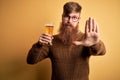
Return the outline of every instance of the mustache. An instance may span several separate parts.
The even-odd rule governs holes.
[[[71,26],[72,27],[74,26],[70,23],[66,23],[63,25],[67,26]]]

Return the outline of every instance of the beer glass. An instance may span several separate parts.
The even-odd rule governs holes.
[[[54,25],[52,23],[49,23],[45,24],[45,33],[48,34],[53,35],[53,29]],[[52,45],[52,42],[51,42],[49,43],[48,44],[48,45]],[[53,37],[52,36],[52,38],[53,38]]]

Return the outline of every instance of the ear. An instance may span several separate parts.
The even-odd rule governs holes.
[[[81,18],[82,17],[79,17],[78,22],[79,23]]]

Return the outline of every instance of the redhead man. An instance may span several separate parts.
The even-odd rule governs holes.
[[[28,54],[27,59],[27,63],[29,64],[33,64],[37,63],[42,60],[46,58],[50,58],[52,65],[52,75],[51,80],[89,80],[89,60],[91,55],[104,55],[106,51],[104,44],[100,39],[99,27],[95,19],[90,17],[87,21],[86,19],[85,29],[85,33],[83,33],[77,29],[79,28],[78,24],[79,24],[81,10],[82,8],[78,3],[74,2],[67,2],[64,6],[63,8],[62,21],[60,25],[59,34],[55,35],[43,34],[41,35],[39,40],[33,45]],[[48,45],[49,42],[52,42],[52,45]]]

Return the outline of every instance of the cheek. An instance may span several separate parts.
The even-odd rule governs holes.
[[[62,22],[62,23],[66,24],[68,22],[63,19]]]
[[[76,22],[72,24],[75,28],[78,24],[78,22]]]

